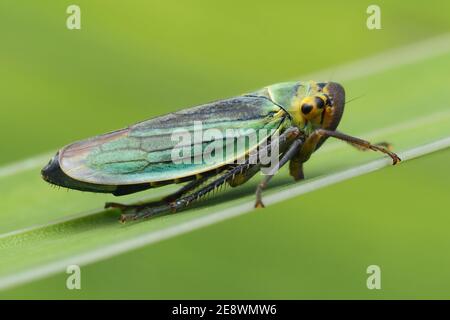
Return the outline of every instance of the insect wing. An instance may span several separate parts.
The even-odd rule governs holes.
[[[59,152],[59,162],[63,171],[72,178],[89,183],[109,185],[119,185],[166,181],[180,178],[212,170],[235,160],[254,148],[276,130],[287,117],[285,112],[267,98],[259,97],[243,96],[215,102],[183,110],[141,122],[127,128],[75,143],[65,147]],[[225,155],[218,160],[206,163],[202,156],[217,138],[213,135],[206,139],[206,134],[195,140],[195,136],[209,131],[222,134],[221,142],[227,149],[232,140],[234,152]],[[240,136],[250,129],[267,134],[258,134],[258,140],[248,143],[243,147],[236,139],[228,140],[231,131]],[[180,143],[180,139],[174,139],[174,133],[187,135],[191,137],[188,143]],[[181,156],[176,164],[173,160],[173,149],[179,147]],[[183,154],[187,150],[191,151]]]

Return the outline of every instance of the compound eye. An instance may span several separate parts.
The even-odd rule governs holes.
[[[325,102],[323,101],[324,100],[318,97],[315,97],[315,101],[318,108],[320,109],[324,108],[325,104]]]

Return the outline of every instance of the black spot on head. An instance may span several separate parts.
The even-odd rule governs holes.
[[[307,114],[311,112],[313,108],[313,106],[309,104],[306,104],[306,103],[302,105],[301,109],[302,113],[306,115]]]
[[[320,98],[319,97],[315,97],[315,101],[318,108],[321,109],[322,109],[325,105],[324,101]]]

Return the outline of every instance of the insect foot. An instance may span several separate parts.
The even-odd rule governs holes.
[[[382,146],[376,145],[369,145],[368,148],[374,151],[380,151],[386,154],[392,159],[393,163],[393,165],[395,165],[401,161],[400,157],[395,153],[390,151],[386,148]]]
[[[393,161],[393,165],[395,165],[399,163],[400,161],[401,163],[401,158],[399,157],[394,153],[393,155],[394,155]]]
[[[253,206],[256,208],[265,208],[265,206],[262,201],[256,201],[255,205]]]
[[[401,159],[396,153],[392,152],[392,145],[388,142],[383,141],[383,142],[376,143],[375,146],[378,147],[385,149],[387,154],[391,157],[393,161],[393,165],[395,165],[400,162],[401,162]]]
[[[120,219],[119,217],[119,222],[123,224],[127,222],[128,221],[136,220],[137,219],[137,215],[135,214],[121,214]]]
[[[401,158],[396,154],[392,152],[388,151],[384,152],[387,153],[391,158],[393,162],[393,165],[395,165],[399,163],[400,161],[401,163]]]

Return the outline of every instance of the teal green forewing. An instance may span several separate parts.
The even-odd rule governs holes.
[[[203,130],[216,129],[220,131],[226,136],[226,129],[278,129],[284,120],[288,121],[288,117],[282,108],[265,97],[259,96],[243,96],[211,103],[183,110],[136,124],[127,128],[72,144],[62,149],[59,154],[59,161],[62,171],[70,177],[76,180],[94,184],[111,185],[122,185],[164,181],[182,178],[211,170],[229,162],[234,161],[240,154],[235,154],[218,163],[196,163],[176,164],[171,161],[171,152],[178,142],[173,140],[172,135],[177,129],[186,130],[194,135],[194,121],[201,121]],[[204,150],[209,141],[202,141],[202,148],[193,148],[193,157]],[[260,142],[265,137],[258,137]],[[242,153],[249,150],[241,150]]]

